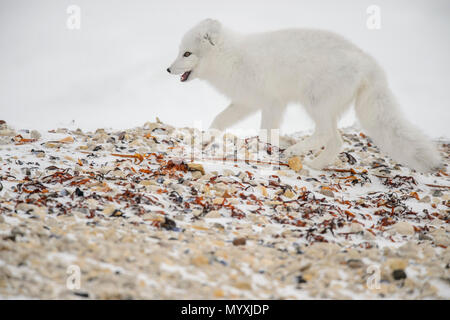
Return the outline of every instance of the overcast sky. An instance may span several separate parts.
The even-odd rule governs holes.
[[[209,17],[218,19],[231,28],[245,32],[272,30],[288,27],[302,27],[328,29],[343,35],[376,58],[385,69],[391,86],[408,118],[433,137],[450,137],[449,121],[450,81],[450,0],[331,1],[266,0],[262,1],[204,1],[70,0],[0,0],[0,117],[18,129],[25,128],[47,129],[66,126],[75,120],[75,127],[90,129],[101,127],[126,128],[137,126],[158,116],[162,121],[178,126],[191,126],[200,120],[206,128],[217,114],[230,102],[202,81],[180,83],[179,77],[171,76],[165,71],[176,55],[180,38],[186,30],[202,19]],[[299,106],[291,106],[288,111],[283,127],[287,133],[314,128],[311,122]],[[367,16],[366,9],[373,3],[381,8],[381,30],[369,30],[366,25]],[[81,10],[81,29],[72,31],[66,27],[68,5],[77,5]],[[259,115],[242,122],[238,127],[259,128]],[[349,113],[341,124],[350,125],[354,117]]]

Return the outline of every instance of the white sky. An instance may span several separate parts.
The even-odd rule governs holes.
[[[296,0],[204,1],[70,0],[0,0],[0,117],[18,129],[29,128],[47,129],[66,126],[74,119],[76,128],[91,129],[102,127],[125,128],[141,125],[157,116],[163,121],[178,126],[191,126],[200,120],[206,128],[217,113],[226,107],[229,101],[200,80],[180,84],[179,77],[171,76],[165,71],[176,55],[180,38],[185,31],[200,20],[209,17],[218,19],[231,28],[245,32],[271,30],[288,27],[312,27],[332,30],[345,36],[377,59],[386,70],[391,86],[407,116],[428,134],[434,137],[450,137],[449,121],[450,81],[450,0],[335,1],[331,0],[301,1]],[[283,127],[286,133],[310,129],[314,126],[298,106],[292,106],[288,111]],[[366,26],[366,9],[371,3],[381,7],[381,30],[369,30]],[[73,3],[81,8],[81,29],[73,32],[66,27],[67,7]],[[242,122],[238,127],[259,128],[259,115]],[[344,126],[352,123],[353,117],[350,113],[343,121]]]

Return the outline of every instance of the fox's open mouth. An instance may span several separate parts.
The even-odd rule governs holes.
[[[186,81],[189,77],[191,73],[191,71],[188,71],[184,72],[181,76],[181,80],[180,78],[181,82],[182,82]]]

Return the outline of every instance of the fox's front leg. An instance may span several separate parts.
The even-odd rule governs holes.
[[[285,107],[281,108],[275,107],[267,107],[262,109],[260,131],[260,138],[263,142],[274,143],[279,143],[280,136],[279,133],[279,129],[284,116]]]
[[[210,126],[210,129],[217,129],[223,131],[232,126],[241,120],[247,117],[256,111],[255,109],[248,107],[238,103],[231,103],[227,108],[217,115]]]

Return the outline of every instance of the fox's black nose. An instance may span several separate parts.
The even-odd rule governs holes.
[[[171,73],[171,72],[170,68],[167,68],[167,72],[170,73]]]

